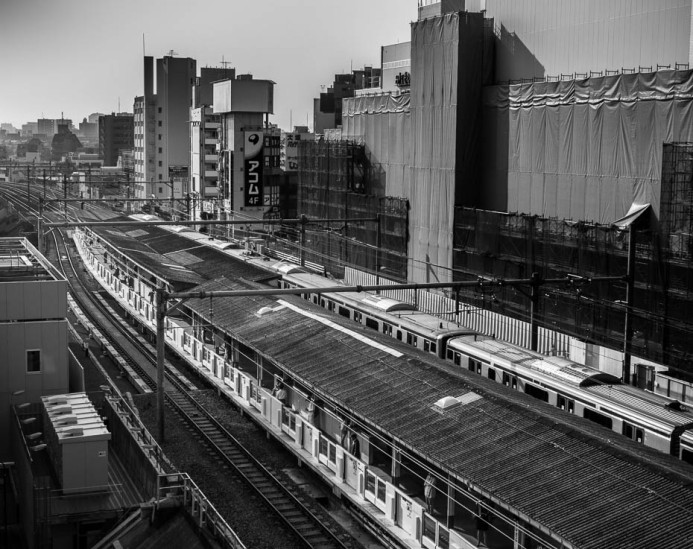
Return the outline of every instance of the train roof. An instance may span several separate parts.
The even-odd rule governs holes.
[[[617,385],[594,385],[585,389],[589,392],[607,398],[612,402],[637,410],[641,414],[645,414],[659,423],[665,423],[671,426],[693,426],[693,414],[686,407],[678,408],[675,402],[661,396],[657,399],[648,399],[643,397],[643,390],[627,385],[619,384]]]
[[[574,547],[652,549],[685,545],[690,542],[690,522],[693,517],[693,491],[690,466],[625,439],[615,443],[611,432],[539,403],[530,397],[454,367],[448,363],[291,296],[277,300],[258,296],[220,300],[214,309],[214,323],[288,371],[318,395],[350,411],[362,428],[379,428],[404,448],[412,449],[468,485],[557,534]],[[210,291],[247,288],[249,284],[219,280],[206,283],[199,288]],[[191,299],[185,305],[210,322],[208,300]],[[443,408],[435,404],[440,401],[454,404]]]
[[[508,362],[511,370],[533,377],[534,380],[550,384],[555,388],[561,388],[555,382],[562,383],[608,401],[631,414],[639,414],[651,424],[670,431],[677,427],[690,425],[693,421],[693,414],[688,411],[681,411],[669,406],[670,400],[660,396],[646,393],[637,388],[622,384],[618,378],[602,371],[575,362],[563,357],[541,355],[505,342],[485,336],[460,336],[450,341],[449,346],[473,354],[475,350],[490,354],[495,359],[501,359]]]
[[[254,280],[260,280],[268,276],[267,270],[241,260],[222,251],[223,245],[213,246],[214,240],[207,235],[195,231],[179,233],[166,230],[162,227],[149,225],[140,227],[113,228],[95,229],[96,234],[113,244],[118,250],[174,286],[190,288],[205,281],[221,277],[228,273],[230,264],[234,264],[233,272],[235,276]],[[155,217],[147,214],[137,214],[129,218],[143,218]],[[215,241],[225,244],[234,244],[223,241]]]

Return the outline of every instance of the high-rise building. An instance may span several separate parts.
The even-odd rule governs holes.
[[[213,82],[235,78],[235,68],[211,68],[205,67],[200,70],[200,77],[196,78],[193,88],[193,104],[190,117],[190,185],[189,190],[192,200],[191,206],[194,218],[211,218],[216,215],[219,208],[218,200],[220,196],[218,165],[219,156],[218,147],[221,116],[213,113]]]
[[[119,158],[123,150],[132,150],[134,142],[134,119],[132,114],[126,113],[114,114],[99,117],[98,127],[99,143],[99,154],[103,161],[103,166],[116,166]]]
[[[144,95],[135,98],[134,108],[135,120],[135,159],[136,163],[135,180],[135,192],[138,197],[168,198],[172,196],[181,197],[187,192],[190,161],[189,119],[192,102],[192,87],[196,74],[196,60],[189,58],[177,58],[166,56],[156,61],[156,92],[154,88],[154,61],[152,56],[144,56]]]

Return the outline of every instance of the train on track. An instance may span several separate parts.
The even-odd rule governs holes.
[[[303,298],[372,329],[451,362],[460,367],[529,395],[571,413],[590,420],[644,445],[693,463],[693,413],[681,403],[622,383],[614,376],[559,356],[545,356],[494,338],[479,334],[418,310],[414,305],[386,296],[357,293],[312,293],[307,291]],[[281,263],[273,267],[280,276],[277,286],[281,288],[315,288],[336,286],[335,281],[306,271],[296,265]]]
[[[623,383],[615,376],[559,356],[546,356],[474,331],[421,311],[412,304],[386,296],[353,292],[337,293],[312,293],[308,291],[300,297],[339,315],[473,372],[573,414],[596,423],[646,446],[693,464],[693,412],[680,402]],[[308,270],[296,264],[283,261],[271,263],[262,260],[263,267],[275,272],[275,285],[280,288],[323,288],[337,286],[339,282]],[[217,240],[183,227],[166,227],[172,231],[230,254],[238,245]]]

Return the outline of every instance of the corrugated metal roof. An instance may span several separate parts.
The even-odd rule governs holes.
[[[687,470],[672,459],[623,440],[619,449],[608,440],[613,434],[480,377],[452,368],[450,364],[342,319],[301,301],[300,306],[403,353],[399,358],[288,307],[263,315],[256,314],[260,308],[274,305],[270,298],[233,298],[215,303],[213,322],[266,355],[316,391],[349,410],[364,423],[376,426],[407,447],[562,536],[576,547],[595,549],[649,549],[692,546],[693,490],[682,478],[670,472]],[[484,398],[442,412],[432,409],[435,402],[446,395],[465,395],[472,391]],[[242,289],[248,286],[219,279],[205,284],[199,289],[212,290]],[[192,299],[186,304],[205,319],[210,311],[208,301]]]

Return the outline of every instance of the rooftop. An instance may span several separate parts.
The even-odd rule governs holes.
[[[63,276],[50,264],[26,238],[9,237],[11,238],[0,238],[0,282],[36,281],[45,280],[64,280]]]

